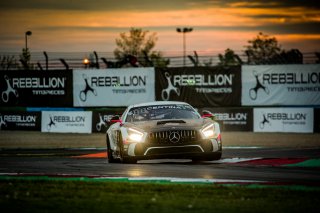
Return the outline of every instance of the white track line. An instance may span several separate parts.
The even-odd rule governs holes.
[[[88,176],[84,176],[71,174],[44,174],[24,173],[0,173],[0,176],[22,176],[20,177],[27,176],[46,176],[50,177],[51,176],[54,178],[60,178],[58,177],[65,178],[72,177],[72,178],[76,177],[80,179],[83,178],[90,178],[98,180],[98,179],[103,180],[111,180],[115,181],[120,180],[126,180],[134,182],[138,181],[141,182],[158,182],[165,181],[173,183],[267,183],[268,181],[249,180],[233,179],[219,179],[213,178],[215,179],[201,178],[188,178],[166,177],[118,177],[96,176],[92,177]]]
[[[247,180],[228,179],[215,179],[197,178],[184,178],[166,177],[135,177],[131,177],[127,179],[130,181],[167,181],[175,183],[265,183],[266,181]]]
[[[246,161],[259,160],[264,158],[258,157],[255,158],[227,158],[215,161],[212,161],[212,163],[237,163]]]
[[[225,146],[227,147],[223,147],[223,149],[261,149],[265,147],[248,146]]]

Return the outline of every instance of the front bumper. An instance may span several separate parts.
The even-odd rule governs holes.
[[[205,139],[207,140],[202,140],[190,143],[176,144],[155,144],[147,142],[141,143],[130,143],[124,145],[124,152],[125,156],[134,158],[139,160],[144,159],[176,158],[180,159],[201,157],[208,158],[214,158],[217,156],[221,156],[222,146],[221,141],[214,139]]]

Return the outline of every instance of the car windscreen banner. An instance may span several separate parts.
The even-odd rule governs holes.
[[[126,106],[137,103],[153,101],[155,100],[155,88],[154,90],[155,79],[154,68],[123,68],[121,69],[79,70],[74,70],[73,77],[74,106]]]
[[[72,71],[29,71],[24,70],[22,71],[17,71],[11,70],[9,71],[0,71],[0,106],[17,106],[40,107],[69,107],[73,106],[72,89]]]
[[[304,133],[313,133],[314,117],[314,113],[313,108],[254,108],[254,132],[281,132]]]
[[[204,110],[214,115],[214,120],[218,122],[222,131],[252,131],[253,129],[253,109],[251,108],[200,108],[202,109],[198,109],[201,115]]]
[[[41,113],[39,112],[22,112],[18,111],[14,112],[0,111],[0,130],[11,130],[36,131],[40,131],[41,127]]]
[[[105,133],[112,123],[111,122],[111,118],[115,117],[113,116],[118,116],[120,117],[122,113],[125,109],[121,110],[117,110],[109,111],[111,110],[105,111],[93,111],[92,114],[92,132]]]
[[[183,101],[197,107],[214,106],[240,106],[241,98],[241,72],[240,67],[231,67],[227,68],[219,67],[196,67],[174,68],[156,68],[156,99],[159,101]]]
[[[41,128],[41,132],[45,132],[66,133],[90,133],[92,132],[91,128],[92,122],[92,112],[90,111],[42,111]]]
[[[289,105],[301,106],[308,105],[320,105],[320,64],[302,64],[300,65],[296,64],[294,65],[252,65],[242,66],[242,105],[251,106],[258,105],[256,106],[276,105],[280,106]]]

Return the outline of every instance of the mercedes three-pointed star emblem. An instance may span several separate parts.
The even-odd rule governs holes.
[[[181,137],[180,136],[178,132],[176,131],[174,131],[170,133],[169,138],[170,142],[175,143],[179,142]]]

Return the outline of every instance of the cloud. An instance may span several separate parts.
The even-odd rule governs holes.
[[[249,8],[291,8],[298,7],[309,8],[320,9],[320,7],[319,0],[272,0],[268,1],[254,0],[250,1],[240,0],[226,0],[224,5],[228,5],[232,7]]]
[[[89,0],[68,0],[70,1],[62,0],[13,0],[9,1],[0,1],[0,7],[2,10],[13,9],[36,9],[65,10],[98,11],[113,11],[120,10],[118,11],[129,10],[133,10],[137,11],[142,10],[144,11],[149,10],[153,11],[164,10],[173,10],[190,8],[195,5],[198,5],[197,2],[210,2],[207,0],[202,0],[198,1],[192,0],[163,0],[159,1],[141,0],[134,0],[136,1],[128,0]]]
[[[23,46],[24,32],[31,29],[34,33],[32,37],[33,45],[39,48],[51,44],[54,50],[54,42],[64,43],[61,47],[69,45],[85,44],[89,45],[97,40],[109,40],[113,42],[115,37],[121,32],[128,32],[131,26],[158,33],[160,38],[172,43],[162,48],[174,49],[180,47],[176,41],[172,41],[172,35],[176,35],[176,27],[190,26],[194,28],[194,33],[187,37],[190,39],[198,35],[203,45],[197,48],[207,49],[209,46],[230,44],[230,40],[239,42],[240,33],[243,39],[261,32],[271,35],[280,36],[285,39],[291,36],[299,36],[299,45],[306,40],[314,40],[320,36],[320,5],[317,0],[272,0],[268,1],[256,0],[164,0],[157,1],[145,0],[66,0],[5,0],[0,2],[0,20],[4,25],[2,32],[0,42],[1,49],[14,49],[14,40],[19,48]],[[223,41],[212,42],[218,33]],[[75,36],[80,40],[75,42]],[[319,46],[313,45],[314,49]],[[231,38],[229,41],[224,38]],[[207,36],[207,40],[202,38]]]
[[[272,0],[268,1],[254,0],[162,0],[158,1],[144,0],[134,0],[136,1],[128,0],[86,0],[9,0],[9,1],[0,1],[0,10],[34,9],[66,10],[97,11],[133,10],[138,11],[178,10],[210,7],[225,8],[231,7],[244,8],[288,8],[299,7],[320,9],[320,5],[318,0]]]
[[[292,18],[295,16],[293,15],[286,15],[278,14],[280,15],[274,14],[261,14],[259,15],[250,15],[247,17],[262,19],[277,19],[288,18]]]
[[[264,25],[258,26],[221,26],[215,27],[217,26],[212,26],[196,27],[195,30],[204,30],[223,31],[244,31],[242,32],[248,31],[265,32],[275,34],[300,34],[304,35],[309,34],[320,34],[320,23],[316,22],[312,22],[308,23],[302,23],[280,24]]]
[[[194,29],[196,31],[225,31],[229,32],[236,31],[247,32],[245,31],[256,32],[265,32],[275,34],[300,34],[304,35],[309,34],[320,34],[320,22],[310,22],[308,23],[292,23],[276,24],[252,26],[241,25],[237,26],[195,26]],[[91,27],[85,26],[43,26],[33,29],[40,31],[75,31],[98,32],[96,31],[105,32],[111,32],[118,33],[123,32],[127,32],[131,29],[128,27],[116,27],[94,26],[89,26]],[[175,28],[172,26],[145,26],[141,27],[137,26],[136,28],[142,28],[143,30],[147,30],[151,32],[171,31],[175,31]]]

